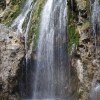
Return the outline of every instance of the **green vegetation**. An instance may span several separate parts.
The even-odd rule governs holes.
[[[6,8],[3,15],[3,18],[1,18],[0,22],[6,25],[10,26],[13,20],[17,17],[20,12],[20,7],[22,4],[22,2],[26,1],[24,0],[11,0],[10,5],[9,3],[9,8]]]
[[[28,47],[32,41],[32,36],[34,41],[34,49],[36,47],[38,38],[39,29],[40,25],[39,27],[40,23],[40,15],[46,0],[34,0],[35,3],[36,1],[36,5],[33,12],[34,12],[32,16],[31,25],[28,36],[29,37],[28,40]],[[23,3],[24,2],[27,0],[11,0],[10,4],[9,5],[9,9],[5,9],[3,16],[0,20],[0,23],[2,23],[8,26],[10,26],[12,22],[19,14],[21,9],[20,8]]]
[[[36,5],[33,12],[34,12],[33,15],[31,23],[32,21],[31,26],[29,33],[29,34],[28,38],[29,36],[28,41],[28,46],[32,41],[32,36],[33,38],[34,47],[33,48],[35,49],[37,45],[38,36],[39,30],[40,25],[39,27],[40,23],[40,18],[41,12],[45,3],[45,0],[37,0],[36,3]]]
[[[32,36],[34,41],[34,48],[36,48],[37,44],[39,30],[40,24],[40,18],[41,12],[45,3],[46,0],[34,0],[35,3],[36,1],[36,5],[33,12],[34,12],[32,18],[31,25],[28,36],[29,37],[28,40],[28,47],[32,41]],[[21,3],[26,1],[24,0],[11,0],[10,7],[11,8],[7,10],[4,15],[1,21],[1,23],[5,24],[9,26],[10,26],[13,20],[19,15],[20,11],[20,6],[23,4]],[[76,31],[76,26],[74,20],[76,16],[75,13],[72,15],[72,12],[69,8],[68,11],[68,28],[67,26],[68,30],[69,45],[69,49],[70,51],[73,44],[78,45],[79,37],[77,32]]]
[[[68,10],[68,44],[69,42],[68,47],[70,52],[72,48],[73,43],[74,44],[77,46],[79,43],[79,35],[76,29],[77,29],[77,28],[76,24],[77,26],[76,21],[76,14],[69,9]]]

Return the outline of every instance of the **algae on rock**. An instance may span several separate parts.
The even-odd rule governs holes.
[[[38,37],[40,24],[40,21],[41,17],[40,19],[41,12],[45,3],[45,0],[37,0],[36,3],[33,13],[31,22],[31,26],[28,34],[28,47],[33,40],[33,49],[35,49],[37,44]]]
[[[75,46],[76,48],[79,43],[79,35],[76,28],[77,28],[77,20],[76,22],[77,18],[77,11],[72,11],[74,10],[70,7],[72,6],[70,0],[68,3],[68,23],[67,21],[68,28],[67,26],[68,32],[68,45],[69,51],[73,51],[72,50],[73,48],[74,50]],[[74,6],[75,6],[75,5],[74,4]],[[75,7],[75,9],[76,9],[76,8]],[[70,53],[71,53],[72,52],[70,52]]]
[[[74,0],[76,1],[78,14],[77,15],[78,20],[75,21],[78,22],[74,24],[76,24],[76,29],[79,35],[79,45],[78,43],[77,48],[76,50],[72,56],[72,62],[75,57],[76,63],[77,64],[72,65],[76,70],[77,75],[76,75],[78,78],[79,79],[78,84],[79,84],[77,90],[78,91],[77,94],[78,100],[89,100],[90,94],[89,94],[91,89],[91,85],[94,78],[95,72],[96,74],[96,70],[98,63],[97,65],[95,64],[94,66],[93,61],[96,60],[95,54],[95,50],[94,41],[92,38],[91,28],[90,15],[91,15],[90,12],[90,6],[92,5],[89,5],[89,0]],[[80,63],[78,63],[76,62],[80,61]],[[78,76],[82,76],[82,78],[81,78]],[[74,21],[75,20],[71,21],[74,22]]]
[[[6,5],[5,3],[6,6],[5,9],[2,10],[0,14],[0,23],[2,23],[6,25],[10,26],[12,22],[17,16],[20,12],[22,3],[23,2],[26,0],[9,0],[9,2],[8,2],[4,0],[1,1],[5,1]]]

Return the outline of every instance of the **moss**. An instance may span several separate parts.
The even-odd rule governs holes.
[[[3,17],[1,20],[1,23],[6,24],[4,25],[10,26],[13,20],[19,15],[20,11],[20,7],[22,4],[22,2],[26,1],[24,0],[11,0],[10,5],[9,3],[9,8],[7,9],[5,9]]]
[[[69,7],[68,12],[68,47],[70,52],[72,48],[73,43],[74,44],[77,46],[79,43],[79,35],[76,29],[78,28],[76,28],[77,26],[76,22],[77,18],[77,13],[71,11]]]
[[[14,9],[13,12],[12,10],[8,16],[5,16],[5,20],[4,18],[3,23],[8,25],[9,26],[10,26],[13,20],[19,15],[20,11],[20,9],[18,5],[16,5],[10,8]]]
[[[29,32],[29,34],[28,38],[29,36],[28,41],[28,45],[32,42],[32,38],[33,36],[34,47],[33,48],[35,49],[37,45],[38,36],[39,30],[40,25],[39,27],[40,23],[40,18],[41,12],[45,3],[45,0],[37,0],[37,2],[33,12],[34,12],[33,15],[31,23],[32,21],[31,26],[31,28]]]

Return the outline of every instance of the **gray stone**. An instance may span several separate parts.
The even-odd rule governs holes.
[[[18,84],[18,76],[19,78],[18,74],[19,76],[18,69],[19,71],[21,67],[20,66],[22,59],[24,56],[24,47],[23,42],[22,44],[20,40],[17,35],[17,34],[7,27],[3,25],[0,24],[0,100],[12,100],[8,98],[13,98],[13,100],[19,100],[15,98],[18,98],[14,95],[18,92],[15,90],[14,90]]]

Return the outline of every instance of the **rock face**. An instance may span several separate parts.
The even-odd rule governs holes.
[[[24,56],[24,46],[22,42],[18,37],[17,34],[10,29],[9,29],[5,26],[0,24],[0,100],[18,100],[17,96],[16,98],[17,92],[17,88],[19,76],[18,77],[21,66],[20,68],[20,66],[22,59]]]
[[[18,16],[20,12],[20,8],[22,4],[25,0],[0,0],[0,23],[10,26],[14,19]]]
[[[89,16],[90,18],[89,11],[89,0],[85,1],[87,0],[76,0],[77,7],[79,15],[77,16],[78,20],[76,24],[78,33],[79,33],[79,45],[77,47],[75,54],[73,54],[72,59],[72,67],[74,67],[76,71],[76,72],[79,82],[77,80],[78,85],[77,90],[77,100],[100,100],[99,96],[99,92],[100,88],[99,85],[100,87],[100,73],[99,75],[100,71],[100,53],[99,51],[97,57],[96,55],[95,44],[95,40],[92,35],[92,27],[90,25]],[[98,35],[97,39],[100,40],[100,38]],[[96,91],[97,87],[99,87],[98,89],[99,90],[97,90]],[[97,93],[98,97],[95,96]],[[100,44],[98,41],[96,42]],[[99,17],[100,19],[100,16],[98,16]],[[100,33],[100,30],[99,31]]]
[[[90,5],[90,1],[94,2],[95,0],[68,0],[68,2],[72,2],[70,6],[70,10],[72,10],[72,17],[74,17],[74,19],[69,19],[73,22],[69,24],[75,25],[75,29],[73,29],[73,27],[70,29],[73,34],[75,30],[79,35],[79,43],[75,51],[72,55],[71,64],[72,64],[71,71],[72,76],[71,80],[72,82],[71,86],[73,91],[73,93],[71,93],[78,97],[76,97],[75,100],[95,100],[100,100],[100,97],[97,99],[96,94],[99,96],[100,84],[100,34],[100,28],[98,27],[97,34],[98,32],[97,40],[98,50],[97,57],[95,54],[96,52],[94,42],[94,38],[93,40],[91,29],[92,31],[90,20],[92,13],[90,10],[91,6],[93,6],[94,5]],[[0,25],[0,100],[19,100],[18,97],[17,93],[18,89],[17,87],[20,76],[21,67],[20,67],[22,59],[23,59],[24,55],[24,49],[23,40],[21,40],[18,36],[16,32],[14,32],[10,29],[3,25]],[[20,12],[20,8],[22,4],[25,0],[0,0],[0,23],[3,23],[7,25],[11,25],[12,21],[17,17]],[[35,8],[32,20],[32,24],[29,36],[28,45],[32,40],[32,33],[36,33],[34,35],[34,45],[36,44],[35,42],[37,39],[38,30],[39,25],[40,13],[44,5],[45,0],[37,0],[36,8]],[[96,23],[96,27],[100,25],[100,10],[96,17],[95,15],[92,24],[95,22]],[[27,92],[30,94],[29,89]],[[30,54],[31,49],[28,53]],[[29,86],[29,82],[28,80],[28,84]],[[98,11],[98,9],[95,10]]]

